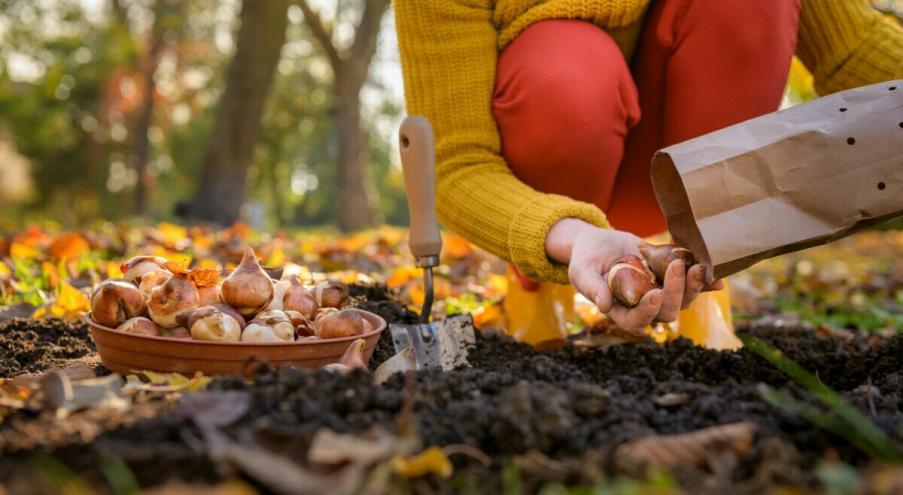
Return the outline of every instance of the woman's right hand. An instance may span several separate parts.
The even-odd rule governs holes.
[[[638,247],[642,240],[634,234],[610,229],[603,229],[574,218],[565,218],[553,225],[546,237],[546,251],[551,259],[568,265],[569,280],[576,290],[592,301],[622,329],[640,335],[651,322],[669,322],[676,319],[680,310],[687,307],[703,290],[718,290],[722,285],[720,281],[705,285],[705,269],[700,265],[695,265],[687,270],[682,260],[675,260],[668,266],[663,289],[653,289],[646,293],[637,306],[628,308],[614,299],[607,283],[607,272],[616,260],[626,255],[641,256]]]

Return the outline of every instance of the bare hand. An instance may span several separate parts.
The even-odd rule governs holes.
[[[721,289],[723,285],[719,280],[709,285],[705,285],[705,269],[700,265],[694,265],[687,271],[682,260],[675,260],[668,266],[663,289],[653,289],[646,293],[637,306],[628,308],[614,299],[607,283],[607,272],[617,259],[626,255],[641,256],[637,246],[642,242],[640,238],[628,232],[599,228],[577,219],[566,218],[553,225],[546,238],[546,250],[551,259],[568,265],[568,273],[571,284],[586,297],[592,301],[622,329],[639,334],[652,322],[669,322],[676,319],[680,310],[688,307],[701,291]]]

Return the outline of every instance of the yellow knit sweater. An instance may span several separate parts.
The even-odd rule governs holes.
[[[524,29],[538,20],[567,18],[588,20],[609,31],[628,60],[632,54],[649,0],[394,0],[394,4],[408,113],[426,116],[435,128],[437,147],[437,210],[442,223],[490,252],[514,263],[525,275],[542,280],[567,282],[566,267],[549,261],[545,251],[545,238],[550,227],[564,217],[578,218],[601,227],[609,226],[603,213],[593,205],[560,196],[540,193],[515,178],[500,154],[500,139],[491,109],[498,54]],[[797,54],[814,75],[817,90],[822,94],[903,76],[903,30],[871,9],[865,0],[803,0],[799,28]]]

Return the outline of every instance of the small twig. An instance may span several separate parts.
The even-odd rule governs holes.
[[[872,384],[872,379],[870,374],[867,380],[867,392],[866,396],[868,405],[871,413],[873,417],[877,417],[876,408],[874,402],[874,388]]]
[[[484,466],[489,467],[492,463],[491,458],[485,453],[476,447],[466,444],[449,444],[442,448],[443,452],[448,456],[459,454],[467,456],[472,458],[483,464]]]

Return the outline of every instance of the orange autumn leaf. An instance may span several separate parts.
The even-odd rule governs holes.
[[[442,255],[449,258],[463,258],[472,253],[474,248],[472,246],[467,240],[460,236],[452,233],[445,235],[443,240]]]
[[[394,269],[387,279],[386,282],[387,286],[392,289],[396,289],[405,285],[409,282],[421,278],[421,269],[413,266],[402,266]]]
[[[50,244],[48,252],[51,258],[58,260],[63,259],[76,259],[88,251],[90,247],[86,239],[78,233],[73,232],[64,234],[57,238]]]
[[[216,286],[220,278],[219,271],[211,269],[193,269],[188,274],[188,278],[194,283],[196,287],[201,288],[212,287]]]
[[[187,263],[185,262],[172,261],[168,261],[164,264],[164,268],[174,274],[183,274],[187,273]]]
[[[229,235],[243,240],[247,238],[250,231],[250,228],[248,224],[240,222],[236,222],[236,223],[227,229],[226,229],[225,233]]]
[[[492,305],[480,307],[472,313],[474,325],[478,327],[501,326],[504,317],[502,309],[499,304],[492,304]]]
[[[10,257],[25,260],[31,260],[41,258],[41,252],[37,249],[29,245],[18,242],[12,242],[10,250]]]

